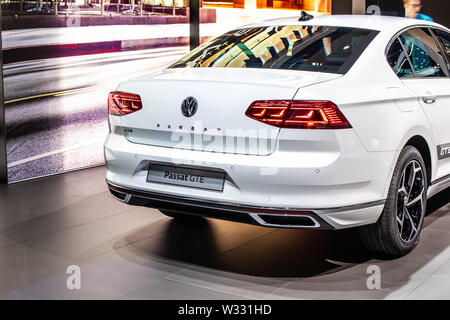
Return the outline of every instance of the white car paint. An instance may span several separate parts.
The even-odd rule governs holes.
[[[201,202],[275,210],[282,212],[312,211],[335,230],[375,223],[382,213],[393,171],[401,150],[412,137],[419,136],[426,141],[431,157],[430,196],[450,185],[450,158],[438,160],[437,145],[450,144],[450,129],[446,126],[450,115],[450,78],[400,80],[387,63],[385,53],[391,39],[403,29],[415,26],[445,28],[435,23],[399,18],[375,16],[332,16],[315,18],[311,21],[301,22],[291,18],[273,20],[245,27],[299,25],[340,26],[372,29],[380,32],[345,75],[287,70],[207,68],[166,69],[153,74],[123,82],[118,86],[117,91],[139,94],[143,100],[143,110],[122,117],[109,115],[111,131],[105,143],[106,177],[109,184],[128,190],[148,192]],[[351,124],[351,129],[328,130],[278,129],[246,117],[244,112],[254,100],[322,100],[334,102]],[[222,192],[190,188],[146,181],[148,164],[153,162],[222,170],[228,175]],[[191,150],[184,142],[171,141],[167,138],[178,130],[180,136],[203,137],[205,128],[210,136],[221,136],[229,129],[243,129],[236,136],[247,137],[248,129],[267,133],[258,139],[269,145],[268,149],[253,147],[231,153],[224,149],[211,151],[201,142]],[[198,118],[185,118],[180,111],[180,103],[188,96],[196,97],[199,103]],[[422,100],[434,96],[437,102],[429,105]],[[253,212],[252,216],[259,222],[260,215]],[[193,134],[189,131],[192,126],[196,127]]]

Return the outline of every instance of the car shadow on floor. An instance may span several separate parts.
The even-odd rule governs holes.
[[[147,256],[152,259],[159,258],[177,263],[182,263],[250,276],[280,278],[304,278],[339,272],[356,265],[363,264],[371,260],[390,261],[394,259],[371,253],[365,250],[361,244],[356,230],[327,231],[275,229],[270,229],[223,221],[204,219],[189,221],[164,219],[164,225],[158,234],[141,241],[134,240],[143,238],[142,233],[148,232],[152,226],[145,226],[126,235],[118,242],[122,250],[116,251],[127,259],[141,261],[142,256]],[[449,210],[438,210],[449,203],[450,195],[450,188],[429,200],[429,210],[425,222],[425,228],[447,214]],[[446,248],[436,245],[431,253],[430,259]],[[409,275],[405,274],[405,282]]]
[[[438,218],[448,214],[448,210],[439,210],[448,204],[450,203],[450,188],[447,188],[447,189],[439,193],[427,201],[427,208],[426,217],[433,216],[434,218]],[[428,226],[432,220],[430,219],[425,219],[424,224],[425,229]]]

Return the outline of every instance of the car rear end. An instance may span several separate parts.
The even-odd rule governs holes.
[[[105,143],[106,177],[111,192],[118,199],[130,204],[147,206],[159,209],[274,227],[333,229],[347,228],[373,223],[378,219],[383,207],[384,180],[378,177],[388,175],[392,161],[388,155],[368,153],[344,113],[333,101],[332,93],[306,96],[302,92],[314,93],[314,86],[328,84],[333,88],[333,82],[343,77],[378,33],[371,30],[352,28],[311,26],[262,26],[234,30],[201,46],[167,69],[151,75],[123,82],[109,97],[109,113],[110,133]]]

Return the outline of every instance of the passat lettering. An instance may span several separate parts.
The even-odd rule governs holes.
[[[166,171],[165,172],[164,178],[171,179],[171,180],[175,180],[188,181],[188,174],[181,174],[173,173]]]
[[[197,175],[193,175],[178,173],[174,173],[167,171],[165,171],[164,176],[165,179],[175,180],[182,181],[189,181],[195,183],[205,183],[205,177],[203,176]]]

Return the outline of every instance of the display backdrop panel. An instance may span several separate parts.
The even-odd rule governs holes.
[[[326,15],[331,14],[331,0],[238,0],[209,0],[203,2],[203,6],[207,8],[214,8],[216,11],[216,23],[201,23],[200,32],[203,42],[210,36],[214,35],[216,36],[232,30],[245,24],[256,23],[266,20],[285,17],[300,17],[300,11],[306,11],[314,15]]]
[[[189,49],[189,1],[135,0],[82,0],[53,2],[16,0],[10,1],[2,0],[2,32],[5,116],[6,126],[7,173],[9,183],[103,164],[103,143],[108,132],[107,113],[107,96],[120,82],[167,66],[183,56]],[[313,11],[317,14],[328,14],[331,9],[331,0],[278,1],[260,0],[234,0],[230,1],[204,1],[200,3],[200,43],[241,25],[273,18],[299,15],[299,10]]]
[[[106,1],[81,1],[56,3],[41,1],[2,1],[2,34],[5,114],[6,122],[8,181],[13,182],[103,164],[103,143],[108,132],[107,115],[107,96],[120,82],[158,69],[170,64],[188,51],[189,37],[189,21],[184,1],[176,1],[169,6],[154,0],[145,0],[142,4],[133,0],[110,3]],[[203,19],[215,19],[212,10]]]

